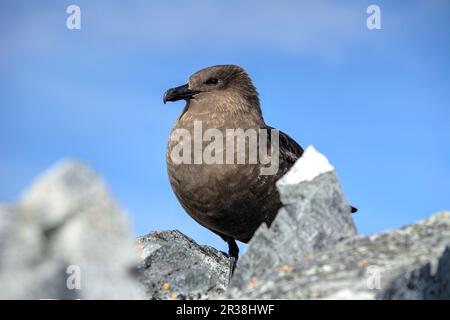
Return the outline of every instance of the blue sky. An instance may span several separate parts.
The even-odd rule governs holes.
[[[37,174],[64,157],[81,158],[98,171],[108,183],[112,192],[130,214],[136,234],[144,234],[153,230],[179,229],[199,242],[225,250],[225,244],[217,237],[191,220],[176,201],[168,182],[165,163],[165,146],[172,125],[184,103],[162,105],[162,95],[167,88],[185,83],[190,74],[203,67],[218,64],[239,64],[248,71],[259,91],[266,122],[285,131],[305,147],[311,144],[327,156],[336,169],[345,193],[359,211],[354,217],[360,232],[366,234],[401,226],[423,218],[437,211],[450,208],[450,1],[204,1],[0,1],[0,200],[14,201]],[[382,15],[382,30],[366,29],[366,8],[371,4],[380,5]],[[67,30],[66,25],[66,9],[71,3],[81,6],[81,30]]]

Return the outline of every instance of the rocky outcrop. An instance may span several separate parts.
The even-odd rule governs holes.
[[[112,199],[102,181],[89,169],[80,162],[72,161],[65,161],[56,165],[37,179],[16,205],[1,206],[1,217],[8,217],[8,223],[2,222],[0,229],[0,299],[136,299],[145,298],[142,288],[137,278],[134,240],[131,234],[126,216]]]
[[[450,284],[449,253],[446,248],[450,245],[450,212],[442,212],[420,222],[404,228],[366,237],[352,237],[326,249],[304,255],[296,264],[279,265],[265,271],[261,277],[251,279],[247,282],[234,282],[227,297],[237,299],[267,299],[388,299],[433,298],[450,299]]]
[[[112,199],[102,181],[89,169],[80,162],[64,161],[43,174],[15,205],[0,205],[0,298],[38,299],[43,298],[70,299],[212,299],[450,299],[450,212],[440,212],[424,220],[402,228],[368,236],[358,236],[353,222],[350,207],[344,196],[333,168],[325,157],[312,148],[308,148],[302,157],[277,184],[283,205],[270,228],[263,225],[257,230],[230,281],[230,260],[226,254],[208,246],[201,246],[178,231],[153,232],[133,240],[126,216]]]
[[[200,246],[191,239],[177,231],[165,231],[161,232],[153,232],[146,236],[137,238],[137,245],[140,258],[139,269],[141,273],[141,279],[144,285],[148,296],[154,299],[207,299],[219,296],[225,292],[230,278],[231,262],[226,254],[208,246]]]
[[[265,279],[265,275],[284,266],[292,266],[297,265],[303,261],[304,257],[323,250],[332,246],[343,239],[356,235],[356,229],[351,216],[351,208],[344,196],[332,167],[325,157],[310,147],[291,169],[277,184],[283,205],[269,230],[265,224],[258,229],[251,240],[244,256],[240,259],[237,271],[233,278],[231,288],[243,288],[249,283],[261,279]]]
[[[404,228],[366,237],[358,236],[350,213],[350,207],[342,193],[335,172],[324,156],[319,153],[311,146],[294,166],[277,184],[283,205],[270,229],[263,225],[256,232],[238,266],[238,270],[233,278],[226,297],[236,299],[367,299],[450,298],[449,288],[450,284],[449,253],[445,250],[450,244],[450,213],[444,212],[435,215],[423,221]]]

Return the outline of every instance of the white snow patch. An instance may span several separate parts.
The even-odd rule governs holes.
[[[294,165],[278,182],[278,184],[283,185],[297,184],[306,181],[310,181],[321,174],[334,170],[334,167],[331,165],[326,157],[315,149],[313,146],[308,146],[302,156],[298,159]]]

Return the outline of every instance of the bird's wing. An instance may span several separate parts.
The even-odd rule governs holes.
[[[301,156],[304,150],[297,142],[288,135],[282,131],[278,130],[279,134],[279,145],[280,157],[281,157],[293,165]],[[268,126],[264,128],[268,130],[274,130],[275,128]],[[268,135],[269,141],[270,142],[271,135]]]

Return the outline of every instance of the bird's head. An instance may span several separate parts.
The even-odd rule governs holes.
[[[197,99],[203,99],[211,101],[215,98],[234,95],[242,98],[242,100],[259,109],[259,101],[258,94],[250,78],[243,68],[236,65],[219,65],[202,69],[191,75],[187,84],[167,90],[163,98],[164,103],[171,101]]]

